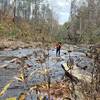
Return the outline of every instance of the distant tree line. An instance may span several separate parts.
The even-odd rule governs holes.
[[[64,39],[64,42],[73,43],[77,44],[78,43],[95,43],[100,41],[100,0],[79,0],[81,1],[77,0],[71,0],[70,18],[68,22],[67,22],[61,27],[60,28],[58,32],[58,36],[60,36],[63,41]]]
[[[23,20],[24,21],[26,21],[32,25],[30,27],[29,25],[32,34],[30,36],[30,32],[27,33],[23,32],[20,34],[25,37],[28,35],[34,39],[32,40],[44,40],[44,37],[48,36],[52,37],[51,36],[53,32],[54,31],[55,31],[58,26],[58,22],[57,21],[54,17],[52,10],[49,5],[48,1],[46,0],[0,0],[0,21],[4,20],[4,16],[11,16],[12,20],[12,22],[14,22],[17,26],[18,29],[19,27],[21,31],[22,29],[21,24],[17,24],[19,23]],[[24,26],[23,28],[25,28]],[[51,39],[50,37],[49,39]]]

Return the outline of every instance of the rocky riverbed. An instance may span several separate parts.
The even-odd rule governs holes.
[[[5,100],[5,98],[12,97],[18,97],[18,95],[26,89],[27,89],[23,84],[14,78],[19,75],[19,74],[24,67],[25,71],[25,74],[27,78],[27,82],[28,86],[30,86],[47,82],[47,76],[44,75],[45,69],[48,69],[51,79],[51,84],[54,83],[59,82],[61,81],[63,76],[64,76],[64,71],[61,66],[61,64],[66,63],[69,58],[69,54],[68,51],[71,47],[73,50],[74,51],[70,53],[70,56],[74,59],[75,65],[75,66],[72,71],[76,77],[79,76],[79,80],[82,80],[86,78],[85,82],[89,82],[91,81],[92,73],[91,75],[94,66],[93,65],[93,60],[87,57],[86,56],[84,52],[86,49],[75,46],[64,45],[62,48],[60,57],[56,57],[55,52],[55,48],[51,48],[47,49],[38,47],[36,48],[31,48],[33,47],[27,48],[19,48],[15,50],[16,49],[5,49],[0,51],[0,92],[4,86],[11,80],[15,80],[14,81],[4,95],[0,97],[0,100]],[[82,98],[82,94],[77,91],[77,95],[79,95],[77,100],[84,100],[80,98]],[[36,95],[35,91],[32,92],[33,100],[36,100]],[[70,94],[69,97],[71,98]],[[87,67],[86,68],[86,69],[83,68]],[[74,100],[73,98],[72,100]],[[21,63],[22,62],[24,63]]]

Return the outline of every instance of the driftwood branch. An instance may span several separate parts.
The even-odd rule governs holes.
[[[65,76],[69,78],[71,82],[73,82],[77,84],[79,81],[79,79],[71,74],[66,70],[65,71],[65,67],[61,64],[62,69],[63,68],[65,72]]]

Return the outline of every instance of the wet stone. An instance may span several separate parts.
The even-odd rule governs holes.
[[[19,65],[21,64],[16,64],[16,62],[10,63],[8,64],[8,61],[16,57],[21,59],[23,57],[27,57],[28,55],[28,59],[25,59],[25,65],[29,66],[24,69],[26,70],[25,72],[26,76],[28,76],[32,73],[35,72],[30,79],[29,77],[27,83],[29,86],[32,85],[42,83],[45,81],[47,81],[47,77],[46,79],[45,76],[39,72],[36,71],[38,71],[47,68],[49,68],[51,71],[50,70],[51,82],[59,81],[57,80],[61,81],[63,76],[64,76],[64,71],[61,67],[61,64],[66,63],[69,58],[69,57],[68,53],[66,49],[62,50],[61,51],[61,57],[56,57],[55,52],[56,52],[55,49],[50,49],[49,52],[49,56],[44,55],[47,54],[47,50],[46,53],[42,49],[36,48],[38,49],[29,48],[31,49],[21,49],[10,51],[0,51],[0,65],[7,64],[9,65],[6,67],[8,68],[1,68],[0,71],[0,87],[2,87],[8,82],[9,82],[9,80],[13,79],[14,76],[17,76],[20,71],[19,71],[23,66]],[[87,66],[85,72],[87,71],[86,77],[87,76],[88,76],[91,71],[89,70],[94,67],[92,65],[92,60],[87,58],[83,52],[72,52],[70,55],[74,60],[77,65],[78,63],[77,69],[79,66],[79,70],[80,70],[86,66]],[[15,96],[19,97],[17,96],[21,93],[20,92],[24,91],[23,85],[22,83],[18,81],[14,81],[14,82],[11,86],[13,89],[9,89],[3,97],[0,97],[0,100],[4,100],[3,98],[14,96]],[[40,56],[45,58],[44,62],[43,63],[39,63],[35,60],[38,60],[38,56],[39,58]],[[16,88],[17,86],[22,89],[14,89],[15,86]],[[37,97],[36,96],[36,94],[33,94],[33,98]],[[45,70],[41,71],[44,72],[44,71]],[[84,73],[84,72],[85,71],[81,72]],[[67,44],[66,47],[68,46]],[[37,99],[32,99],[35,100]],[[30,98],[29,96],[28,98]],[[2,58],[3,57],[5,58]],[[1,88],[0,89],[1,91]]]

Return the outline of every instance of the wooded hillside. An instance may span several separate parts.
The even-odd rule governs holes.
[[[3,37],[11,37],[19,39],[29,40],[36,41],[40,41],[44,40],[45,41],[49,41],[53,40],[53,36],[52,36],[54,29],[57,27],[58,23],[54,18],[52,10],[50,8],[49,3],[45,0],[14,0],[4,0],[0,1],[0,36]],[[53,28],[54,26],[55,28]]]
[[[77,0],[71,0],[70,18],[70,20],[64,24],[58,33],[58,36],[59,36],[64,40],[66,40],[66,42],[71,43],[90,43],[88,44],[92,43],[96,43],[100,41],[100,0],[79,0],[81,1]],[[62,33],[62,35],[60,34],[59,33]]]
[[[3,37],[7,37],[21,39],[27,41],[25,40],[38,41],[49,41],[47,42],[56,41],[54,40],[68,43],[73,44],[81,43],[92,44],[100,42],[100,1],[98,0],[70,0],[70,16],[69,20],[64,23],[64,25],[59,25],[58,20],[53,11],[53,10],[49,4],[48,0],[1,0],[0,3],[0,36]],[[67,8],[66,11],[67,13]]]

